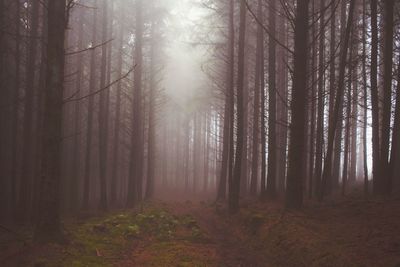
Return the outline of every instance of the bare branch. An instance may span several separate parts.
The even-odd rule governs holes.
[[[103,91],[108,89],[114,85],[115,84],[129,76],[130,73],[135,69],[136,65],[130,69],[127,73],[109,84],[103,88],[100,89],[94,92],[84,96],[78,98],[74,98],[78,92],[78,91],[63,101],[63,104],[67,103],[72,102],[80,101],[87,98],[98,94]]]

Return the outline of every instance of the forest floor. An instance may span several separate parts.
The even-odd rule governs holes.
[[[115,266],[119,267],[132,266],[241,266],[247,267],[262,266],[400,266],[400,200],[371,199],[367,200],[354,196],[332,201],[327,201],[322,204],[309,202],[301,212],[285,212],[280,204],[256,201],[243,202],[240,213],[233,216],[227,215],[225,207],[201,201],[158,201],[145,204],[136,211],[119,211],[99,216],[64,222],[65,230],[69,241],[64,245],[56,244],[42,246],[34,245],[29,241],[30,235],[28,230],[20,232],[28,241],[23,244],[7,234],[0,234],[0,266],[33,266],[37,267],[64,266]]]

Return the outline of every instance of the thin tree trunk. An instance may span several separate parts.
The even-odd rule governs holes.
[[[334,106],[336,93],[336,82],[335,84],[336,76],[336,52],[335,54],[336,46],[336,9],[335,5],[332,5],[331,12],[330,39],[330,59],[329,90],[329,124],[332,124]],[[334,163],[332,174],[328,178],[326,182],[326,188],[325,190],[326,194],[330,194],[332,191],[334,177],[338,176],[338,173],[334,174],[336,168]],[[336,150],[337,145],[335,143],[335,147],[334,151],[336,159],[334,157],[334,162],[338,161],[340,164],[340,158],[338,160],[336,155],[338,154],[340,156],[340,151]],[[337,128],[341,128],[340,124]],[[339,179],[335,177],[335,181]]]
[[[351,101],[352,105],[351,122],[351,138],[350,159],[350,163],[349,184],[354,184],[356,180],[357,176],[357,148],[358,138],[357,133],[359,116],[358,113],[359,98],[358,85],[358,81],[359,77],[358,72],[358,63],[359,57],[358,53],[359,49],[359,32],[358,25],[354,24],[352,28],[352,38],[351,42],[352,48],[352,55],[350,59],[352,66],[351,70],[353,91],[352,94],[353,95]],[[359,18],[359,5],[357,2],[355,10],[355,15],[354,21],[358,22]]]
[[[391,177],[389,165],[390,130],[391,123],[392,101],[391,103],[392,89],[392,76],[393,54],[393,45],[394,25],[393,21],[394,15],[394,0],[387,0],[383,2],[384,14],[384,28],[383,32],[384,38],[383,63],[383,104],[382,116],[381,139],[380,170],[382,171],[381,176],[381,185],[379,188],[379,193],[386,195],[390,193],[391,189]]]
[[[12,198],[10,207],[13,213],[14,217],[16,217],[17,209],[16,207],[17,203],[17,185],[18,153],[19,119],[19,110],[20,84],[20,80],[21,46],[21,42],[20,33],[21,29],[20,12],[20,1],[15,1],[16,8],[15,21],[15,31],[16,35],[15,40],[15,53],[14,57],[15,63],[15,71],[14,73],[15,77],[14,81],[13,100],[13,110],[12,131],[13,133],[11,143],[12,141],[12,153],[11,180],[11,192]]]
[[[230,187],[229,194],[229,211],[232,213],[236,213],[239,209],[239,203],[240,185],[242,162],[242,157],[244,142],[243,132],[244,124],[244,111],[243,109],[244,105],[243,101],[244,83],[244,63],[245,47],[246,25],[246,5],[245,0],[240,0],[240,18],[239,37],[238,60],[237,100],[237,124],[235,161],[233,175]]]
[[[362,18],[363,20],[362,43],[362,69],[363,81],[365,81],[364,85],[363,95],[364,93],[363,102],[364,105],[363,110],[364,111],[363,118],[363,150],[364,184],[364,194],[367,196],[369,192],[368,169],[368,163],[367,140],[367,129],[368,111],[367,100],[368,96],[367,91],[367,82],[366,59],[367,59],[366,44],[367,25],[366,18],[366,0],[363,0],[363,14]]]
[[[254,101],[253,126],[253,141],[252,148],[253,146],[252,161],[252,167],[250,189],[250,195],[254,197],[257,193],[258,178],[259,160],[259,155],[260,153],[259,148],[260,142],[259,138],[260,126],[259,122],[260,120],[260,88],[261,80],[260,82],[261,72],[261,65],[263,62],[263,58],[261,58],[262,52],[264,45],[263,41],[264,39],[264,32],[261,25],[258,23],[257,30],[257,39],[255,73]],[[262,1],[258,0],[258,12],[257,16],[261,23],[263,20],[263,14]]]
[[[324,80],[324,70],[325,64],[324,60],[325,34],[325,0],[320,0],[320,7],[321,12],[320,17],[319,48],[319,55],[318,78],[318,109],[316,141],[316,152],[315,173],[314,177],[316,182],[317,196],[318,196],[321,189],[322,170],[323,158],[324,131],[324,111],[325,103]]]
[[[79,177],[80,155],[80,133],[79,135],[80,127],[80,111],[81,109],[79,101],[76,100],[73,113],[74,121],[73,153],[72,164],[70,190],[70,210],[74,213],[77,211],[79,203]],[[79,98],[81,94],[80,91],[81,91],[83,74],[83,59],[82,55],[78,55],[76,62],[77,66],[76,83],[75,82],[76,97]],[[85,14],[84,10],[79,10],[79,15],[77,23],[78,25],[78,37],[77,50],[81,50],[84,49],[83,44],[83,26],[84,24],[83,19]]]
[[[31,38],[29,43],[26,67],[26,78],[24,114],[23,127],[23,143],[21,172],[18,207],[18,217],[23,223],[29,217],[31,199],[33,195],[33,183],[32,179],[33,167],[33,117],[34,100],[35,80],[36,67],[35,69],[37,50],[37,38]],[[33,0],[32,5],[29,34],[32,36],[37,36],[39,19],[39,3],[37,0]]]
[[[153,198],[154,194],[154,171],[156,167],[155,164],[156,160],[155,159],[155,111],[156,107],[155,98],[155,92],[156,88],[155,83],[155,48],[156,44],[155,35],[155,23],[153,22],[151,26],[151,37],[152,39],[150,55],[150,90],[149,114],[148,129],[148,152],[147,175],[147,179],[145,199],[149,199]]]
[[[276,45],[275,41],[276,31],[276,9],[275,0],[271,0],[270,3],[268,19],[269,21],[269,28],[270,32],[269,39],[268,71],[268,78],[269,84],[268,88],[269,96],[269,105],[268,128],[268,172],[266,194],[268,198],[276,198],[276,170],[277,164],[276,159],[277,155],[276,134]]]
[[[184,120],[186,120],[185,125],[185,134],[184,153],[184,188],[185,192],[188,192],[189,186],[189,166],[190,160],[189,156],[190,152],[190,121],[188,117]],[[164,142],[164,149],[165,147],[165,140]],[[165,164],[165,160],[164,159],[163,164]]]
[[[345,129],[344,152],[344,160],[342,174],[342,190],[341,192],[344,197],[346,189],[346,188],[348,180],[349,169],[348,167],[349,163],[349,159],[351,138],[351,127],[352,103],[351,99],[352,97],[351,93],[352,87],[352,70],[353,70],[351,62],[349,62],[348,75],[348,82],[347,97],[346,116],[345,125],[346,125]],[[349,59],[350,61],[352,58],[353,50],[350,50],[350,54]]]
[[[117,83],[116,94],[115,120],[114,132],[113,157],[113,161],[111,169],[111,203],[115,204],[117,200],[117,189],[121,181],[120,178],[121,173],[119,172],[120,146],[121,111],[121,104],[122,82],[120,81]],[[120,52],[118,56],[117,70],[116,72],[119,78],[122,74],[123,54],[124,39],[125,27],[124,19],[125,15],[124,9],[125,8],[121,7],[120,14],[119,45]]]
[[[395,110],[394,125],[392,134],[391,155],[390,167],[391,175],[392,190],[398,194],[400,191],[400,143],[399,139],[400,131],[400,61],[399,59],[398,68],[398,77],[396,89],[396,103]]]
[[[131,153],[130,159],[129,170],[128,192],[127,205],[128,207],[132,207],[136,205],[138,201],[142,201],[139,196],[141,183],[138,181],[142,179],[141,175],[143,166],[142,165],[143,161],[141,155],[143,154],[141,150],[143,141],[142,116],[142,84],[143,54],[142,56],[143,27],[142,0],[136,0],[136,26],[134,59],[134,63],[136,66],[134,72],[134,91],[133,98],[132,121]]]
[[[326,182],[331,174],[332,168],[332,162],[333,150],[335,138],[342,138],[334,134],[337,132],[337,127],[340,116],[339,116],[341,108],[343,105],[344,85],[347,54],[349,43],[351,27],[353,19],[355,0],[350,1],[349,13],[343,43],[341,54],[339,70],[338,88],[332,117],[332,121],[328,128],[328,138],[326,158],[323,172],[321,190],[319,200],[323,200],[322,199],[325,193]]]
[[[372,143],[373,149],[372,154],[373,170],[373,190],[374,194],[378,193],[379,191],[380,170],[379,171],[380,165],[379,161],[380,159],[380,131],[379,108],[379,104],[378,87],[377,80],[378,62],[377,64],[378,56],[378,33],[377,10],[377,0],[370,0],[371,18],[371,61],[370,72],[371,92],[372,114],[372,125],[375,127],[372,127]]]
[[[108,119],[107,94],[108,90],[104,90],[100,93],[99,100],[99,117],[98,115],[99,123],[99,165],[100,187],[100,210],[107,210],[107,184],[106,180],[107,172],[107,148],[108,144],[107,140],[108,130]],[[107,56],[108,46],[103,44],[102,51],[100,73],[100,88],[104,88],[106,86]],[[107,0],[102,0],[103,2],[102,7],[103,11],[102,16],[102,43],[106,43],[108,36],[108,7]]]
[[[200,114],[196,112],[194,118],[194,127],[193,132],[194,130],[193,141],[193,170],[193,182],[192,193],[196,193],[198,181],[199,181],[199,171],[200,173],[199,167],[200,145],[201,139],[200,141],[201,122],[201,118],[199,118]]]
[[[83,209],[88,210],[89,206],[91,188],[91,174],[92,152],[92,140],[93,126],[94,98],[92,95],[95,90],[97,86],[96,63],[96,56],[97,56],[95,51],[91,51],[90,67],[89,90],[88,108],[87,110],[88,114],[87,123],[86,140],[85,163],[84,177],[83,198]],[[97,8],[93,9],[93,22],[92,43],[96,45],[97,39]],[[97,0],[95,0],[93,6],[97,6]]]
[[[311,46],[310,52],[311,54],[311,63],[309,67],[309,84],[310,90],[309,95],[309,100],[306,104],[306,110],[309,114],[306,115],[309,126],[307,130],[307,134],[305,138],[306,146],[309,147],[307,157],[304,158],[306,166],[305,177],[308,177],[308,188],[309,198],[313,198],[314,191],[318,191],[314,176],[315,170],[315,166],[316,138],[316,126],[315,128],[316,120],[316,101],[317,97],[316,82],[316,76],[317,52],[316,41],[314,41]],[[313,23],[311,27],[311,39],[316,40],[317,38],[316,23]],[[317,0],[312,0],[311,8],[312,12],[312,20],[315,20],[316,14],[315,1]]]
[[[205,117],[205,133],[204,152],[204,179],[203,190],[206,194],[209,187],[209,164],[210,144],[210,127],[209,112],[206,112]]]
[[[230,87],[228,88],[229,92],[229,114],[230,119],[229,126],[229,142],[228,176],[229,192],[231,188],[233,177],[234,153],[234,133],[235,119],[234,115],[235,111],[234,105],[235,101],[234,79],[235,61],[235,39],[234,16],[234,0],[230,0],[229,13],[229,58],[230,60],[228,68],[229,70],[228,79]]]

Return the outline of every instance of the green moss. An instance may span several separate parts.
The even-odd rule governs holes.
[[[140,253],[152,255],[145,259],[145,266],[206,266],[208,259],[195,248],[195,244],[206,239],[194,218],[190,215],[180,216],[173,215],[163,208],[152,204],[145,204],[140,213],[121,212],[91,219],[84,222],[66,222],[66,230],[68,234],[69,244],[56,250],[61,256],[49,257],[37,263],[41,266],[49,267],[56,266],[74,267],[93,266],[103,267],[115,265],[115,261],[120,259],[128,253],[135,253],[131,250],[133,242],[139,242],[144,250]]]

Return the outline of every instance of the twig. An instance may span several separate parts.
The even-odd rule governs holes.
[[[268,35],[271,38],[280,46],[286,50],[291,54],[292,54],[293,56],[294,52],[284,44],[280,42],[277,38],[275,38],[267,27],[261,22],[257,16],[252,10],[247,1],[248,0],[244,0],[245,3],[247,8],[253,17],[256,21],[264,30]]]
[[[73,55],[81,53],[88,51],[93,50],[104,45],[106,45],[114,40],[115,39],[111,39],[107,41],[92,47],[91,47],[81,50],[71,52],[64,54],[67,56]]]
[[[63,104],[76,101],[80,101],[87,98],[95,95],[103,91],[108,89],[115,84],[124,79],[135,69],[136,65],[134,67],[129,70],[126,74],[114,81],[109,84],[103,88],[100,89],[87,95],[77,98],[73,98],[77,93],[76,91],[74,94],[63,101]]]

